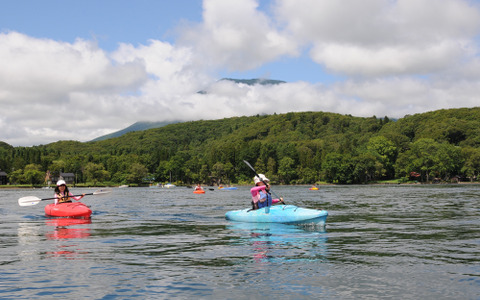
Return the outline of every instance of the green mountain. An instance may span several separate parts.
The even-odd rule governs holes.
[[[159,128],[167,125],[170,124],[179,123],[177,122],[137,122],[124,129],[93,139],[92,142],[104,140],[121,136],[129,132],[141,131],[155,128]]]
[[[263,173],[276,184],[310,184],[320,181],[348,184],[396,179],[429,182],[467,180],[475,181],[480,175],[480,107],[441,110],[406,116],[395,121],[385,117],[360,117],[323,112],[301,112],[281,114],[249,116],[168,124],[162,127],[139,131],[132,131],[117,137],[93,142],[61,141],[45,145],[30,147],[0,147],[0,169],[9,171],[9,182],[29,184],[43,182],[45,172],[49,170],[54,174],[59,171],[76,173],[78,183],[140,183],[148,178],[159,182],[174,181],[180,184],[204,183],[251,183],[252,171],[243,161],[249,161],[259,173]]]

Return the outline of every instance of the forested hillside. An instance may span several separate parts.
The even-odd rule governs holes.
[[[363,118],[324,112],[306,112],[230,118],[219,120],[187,122],[168,125],[160,128],[128,133],[120,137],[94,142],[62,141],[46,145],[30,147],[12,147],[0,142],[0,168],[8,173],[10,183],[42,184],[47,170],[54,174],[69,172],[76,174],[78,182],[140,183],[148,181],[162,182],[171,181],[188,184],[197,183],[251,183],[252,172],[242,161],[247,160],[260,172],[265,173],[273,182],[285,184],[310,184],[319,181],[338,183],[361,183],[398,178],[405,180],[413,179],[424,182],[443,181],[448,182],[459,179],[475,180],[480,170],[480,107],[443,110],[407,116],[396,121],[375,117]]]

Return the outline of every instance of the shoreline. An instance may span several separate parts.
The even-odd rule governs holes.
[[[400,186],[405,185],[409,186],[416,185],[439,185],[443,186],[450,185],[480,185],[480,181],[475,182],[461,182],[449,183],[445,182],[435,183],[409,182],[405,183],[385,182],[384,183],[380,182],[361,184],[341,184],[331,183],[309,184],[301,184],[279,185],[273,185],[276,186],[303,186],[308,187],[315,186],[319,187],[326,186],[360,186],[377,185],[382,186],[389,185],[398,185]],[[15,189],[34,190],[41,189],[50,190],[54,190],[54,187],[47,188],[43,186],[32,186],[10,185],[0,185],[0,189]],[[90,189],[99,188],[119,188],[123,185],[112,185],[108,186],[71,186],[71,188],[86,188]],[[190,188],[190,186],[186,185],[177,185],[176,188]],[[143,186],[129,186],[129,188],[142,187],[150,187],[147,185]],[[243,186],[251,186],[249,185],[241,184],[237,184],[236,187]],[[218,186],[205,186],[204,187],[214,188]]]

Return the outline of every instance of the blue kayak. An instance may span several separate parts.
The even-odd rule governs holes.
[[[243,222],[272,223],[299,224],[311,224],[324,225],[329,212],[324,210],[320,210],[303,208],[292,205],[275,205],[277,206],[272,206],[255,210],[248,209],[229,211],[225,215],[227,220]]]

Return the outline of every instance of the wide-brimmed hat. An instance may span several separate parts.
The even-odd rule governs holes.
[[[265,182],[269,182],[269,179],[263,174],[258,174],[259,177],[255,176],[254,179],[254,181],[255,185],[260,182],[265,181]]]

